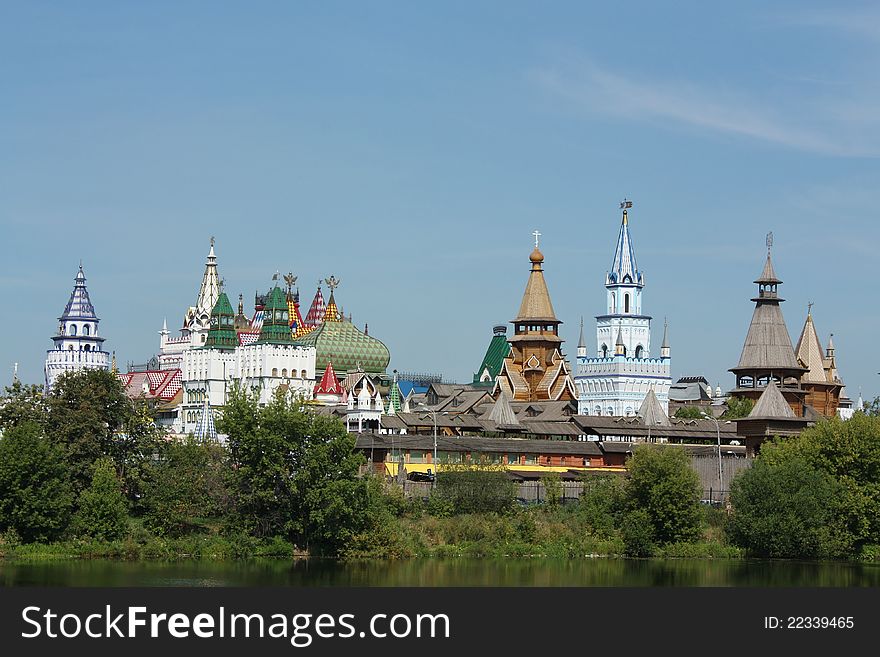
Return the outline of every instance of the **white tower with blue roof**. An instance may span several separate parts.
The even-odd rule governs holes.
[[[605,276],[606,300],[606,313],[596,317],[596,356],[589,358],[585,349],[579,349],[575,371],[575,384],[579,395],[579,414],[625,416],[636,414],[649,390],[653,390],[664,410],[668,411],[668,392],[671,385],[670,351],[666,334],[659,358],[651,358],[651,317],[642,312],[642,295],[645,284],[644,274],[638,268],[629,225],[628,211],[633,202],[626,200],[622,204],[622,219],[611,270]]]
[[[45,366],[45,383],[47,392],[63,372],[87,369],[110,369],[111,359],[110,354],[103,349],[105,338],[99,335],[98,329],[99,319],[96,315],[85,284],[86,278],[81,264],[75,279],[75,286],[62,315],[59,319],[58,333],[52,337],[54,344],[52,349],[48,351]]]

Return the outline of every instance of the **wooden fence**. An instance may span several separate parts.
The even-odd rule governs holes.
[[[736,474],[751,466],[753,459],[742,457],[721,456],[722,483],[719,479],[718,458],[710,456],[692,456],[692,466],[700,477],[703,501],[718,502],[729,495],[730,482]],[[539,481],[523,481],[518,483],[517,498],[524,503],[538,503],[546,500],[546,492],[544,482]],[[405,480],[402,485],[406,497],[426,498],[430,496],[433,486],[431,482],[420,482]],[[560,493],[562,502],[577,501],[583,492],[583,483],[579,481],[562,481]],[[395,479],[394,483],[399,484]]]

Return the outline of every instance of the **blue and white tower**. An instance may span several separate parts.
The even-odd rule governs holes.
[[[579,345],[575,375],[575,384],[578,391],[579,413],[583,415],[602,415],[627,416],[636,414],[649,390],[653,390],[664,410],[668,412],[668,392],[671,385],[670,352],[666,328],[659,358],[651,358],[651,317],[642,313],[642,294],[645,284],[644,274],[638,269],[628,222],[628,209],[632,207],[632,201],[624,201],[621,205],[623,214],[612,266],[605,278],[606,298],[606,313],[597,317],[596,358],[588,358],[586,347]]]
[[[52,338],[54,345],[52,349],[48,351],[45,366],[45,382],[47,391],[51,388],[58,376],[67,371],[87,369],[110,369],[110,354],[103,349],[104,337],[99,336],[98,329],[99,319],[96,315],[85,284],[86,279],[81,264],[75,279],[75,286],[62,315],[59,319],[58,333]]]

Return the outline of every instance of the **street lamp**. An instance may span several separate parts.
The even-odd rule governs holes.
[[[433,454],[432,463],[434,474],[434,481],[432,481],[432,487],[436,485],[437,465],[437,410],[429,408],[426,404],[419,402],[418,406],[422,407],[425,411],[431,415],[433,422]]]
[[[718,420],[710,413],[702,412],[702,417],[712,420],[715,424],[716,428],[718,453],[718,462],[719,484],[719,493],[722,504],[723,504],[723,484],[722,463],[720,433],[720,426]]]

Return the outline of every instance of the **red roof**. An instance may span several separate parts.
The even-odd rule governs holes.
[[[319,286],[311,305],[308,313],[305,319],[305,325],[309,327],[314,327],[323,322],[326,310],[326,306],[320,286]]]
[[[180,368],[170,370],[163,370],[129,373],[117,375],[123,385],[128,396],[134,398],[144,397],[148,399],[158,399],[162,401],[170,401],[175,397],[182,387],[182,374]]]
[[[329,360],[321,380],[314,388],[314,395],[323,394],[342,395],[344,391]]]

